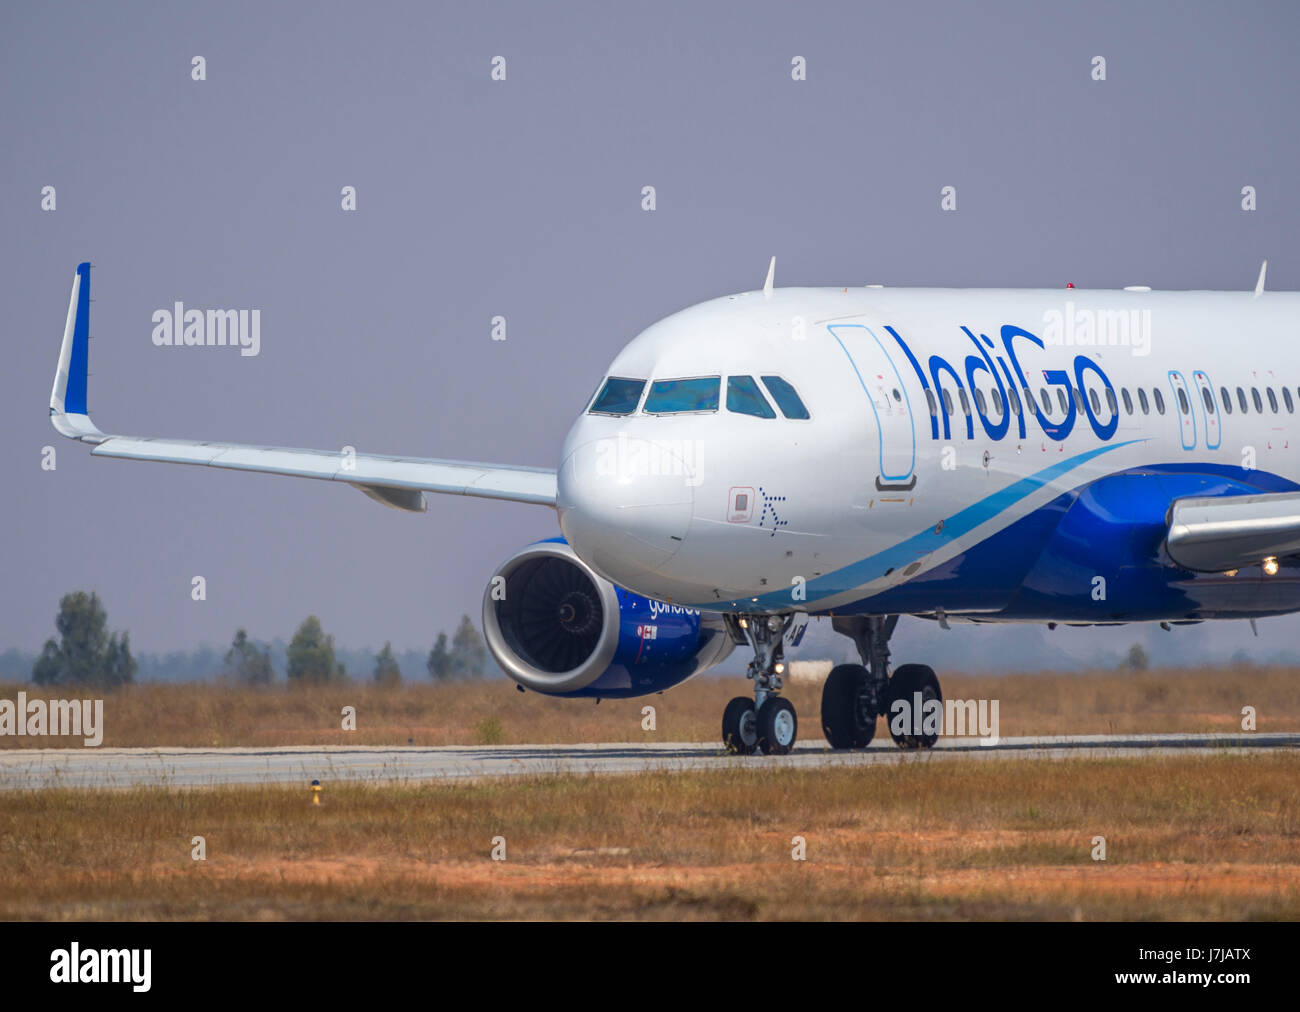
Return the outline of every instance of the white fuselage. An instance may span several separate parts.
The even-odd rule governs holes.
[[[1300,455],[1289,443],[1300,436],[1300,294],[1130,291],[789,288],[727,296],[686,309],[649,327],[618,354],[605,375],[653,381],[719,376],[722,394],[716,410],[655,415],[641,409],[622,415],[582,413],[565,439],[557,479],[557,507],[563,532],[579,556],[612,581],[646,596],[706,609],[828,611],[868,598],[927,573],[1061,495],[1107,475],[1150,465],[1206,464],[1266,472],[1286,482],[1300,482]],[[808,410],[808,419],[758,417],[727,410],[727,377],[773,375],[789,381]],[[978,588],[972,587],[971,611],[979,611]]]

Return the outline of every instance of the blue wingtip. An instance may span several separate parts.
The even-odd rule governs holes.
[[[70,414],[88,414],[87,403],[90,282],[90,262],[82,262],[76,269],[80,281],[74,329],[74,335],[68,369],[68,378],[64,401],[64,411]]]

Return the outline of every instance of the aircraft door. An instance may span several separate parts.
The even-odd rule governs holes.
[[[1199,400],[1197,406],[1201,413],[1207,448],[1212,450],[1220,448],[1222,436],[1218,407],[1213,387],[1208,378],[1207,374],[1201,371],[1194,371],[1194,379],[1197,389],[1197,397],[1193,400]]]
[[[866,326],[840,324],[827,326],[848,358],[871,409],[875,424],[874,436],[878,444],[880,473],[875,483],[878,489],[909,489],[915,486],[915,428],[908,395],[900,373],[886,347],[872,330]]]

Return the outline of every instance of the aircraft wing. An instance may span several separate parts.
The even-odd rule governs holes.
[[[556,495],[555,470],[460,461],[162,438],[124,436],[103,433],[92,423],[87,406],[89,322],[89,263],[81,263],[76,272],[50,404],[51,421],[59,434],[93,445],[93,456],[190,464],[344,482],[355,487],[382,504],[398,509],[418,512],[427,509],[424,492],[455,494],[554,506]]]
[[[1166,548],[1171,559],[1180,566],[1194,571],[1222,572],[1259,564],[1266,558],[1279,558],[1300,553],[1300,491],[1236,496],[1194,497],[1175,500],[1169,510]]]

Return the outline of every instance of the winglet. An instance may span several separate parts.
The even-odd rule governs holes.
[[[1265,259],[1262,264],[1254,294],[1256,298],[1260,296],[1264,290],[1267,267],[1267,260]]]
[[[765,299],[770,299],[773,290],[775,263],[775,256],[773,256],[770,261],[769,267],[763,289]]]
[[[104,436],[90,421],[87,404],[90,283],[90,263],[84,262],[78,265],[74,278],[63,338],[50,401],[51,420],[56,430],[68,437],[93,442],[101,441]]]

